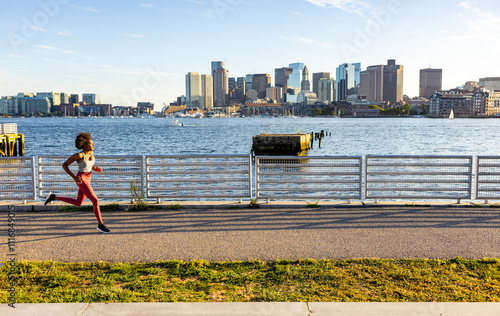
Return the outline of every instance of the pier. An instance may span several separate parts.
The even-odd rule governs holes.
[[[260,135],[253,136],[253,141],[252,150],[257,155],[288,155],[299,156],[304,155],[310,150],[311,134],[297,133],[299,134],[270,134],[264,133]]]
[[[6,157],[21,156],[25,156],[24,141],[24,134],[17,134],[17,124],[13,123],[0,123],[0,156]]]

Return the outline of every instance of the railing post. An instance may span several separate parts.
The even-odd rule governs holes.
[[[143,155],[142,154],[140,162],[141,178],[141,195],[142,193],[145,199],[147,195],[147,189],[145,185],[145,165],[144,167],[145,161],[145,156]]]
[[[37,188],[38,182],[36,178],[36,172],[35,170],[36,160],[35,156],[32,156],[31,164],[32,182],[32,187],[33,199],[36,200],[37,200]]]

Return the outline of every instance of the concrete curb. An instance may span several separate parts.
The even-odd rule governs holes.
[[[5,304],[0,306],[0,314],[13,316],[64,315],[72,316],[117,315],[145,316],[158,315],[200,315],[215,316],[236,315],[255,316],[259,315],[288,316],[329,316],[333,315],[352,316],[370,315],[375,316],[399,316],[403,315],[414,316],[449,316],[466,315],[495,316],[500,315],[500,303],[439,303],[435,302],[425,303],[381,303],[377,302],[369,303],[337,303],[271,302],[263,302],[249,303],[245,302],[225,303],[217,302],[213,303],[83,303],[58,303],[36,304],[15,304],[15,309]]]

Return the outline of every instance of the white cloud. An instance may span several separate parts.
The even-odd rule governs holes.
[[[73,5],[71,6],[77,9],[86,11],[90,12],[99,13],[100,11],[96,9],[89,6],[85,7],[81,7]]]
[[[63,36],[72,36],[72,34],[67,30],[65,30],[61,32],[58,32],[58,35]]]
[[[135,38],[145,38],[146,36],[142,34],[136,33],[127,33],[123,35],[125,36]]]
[[[323,8],[332,7],[351,13],[355,13],[361,16],[364,16],[362,11],[370,8],[370,6],[367,2],[360,0],[304,0],[312,4]]]
[[[150,3],[140,3],[139,6],[143,8],[150,8],[154,7],[154,4]]]
[[[31,28],[38,31],[49,32],[41,27],[37,26],[32,26]]]
[[[63,77],[72,78],[70,79],[86,80],[95,80],[97,79],[89,77],[81,76],[67,75],[63,75]]]
[[[78,54],[78,52],[76,51],[69,50],[55,47],[46,45],[34,45],[34,47],[35,47],[46,50],[53,51],[57,51],[66,54]]]
[[[500,16],[493,13],[489,10],[483,10],[477,0],[467,0],[460,2],[457,7],[464,10],[460,14],[459,12],[457,20],[461,25],[465,26],[468,33],[474,33],[477,38],[490,40],[494,40],[496,37],[491,35],[500,32]]]
[[[200,0],[186,0],[189,2],[199,5],[203,5],[207,2]]]

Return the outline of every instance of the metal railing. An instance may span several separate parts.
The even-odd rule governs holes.
[[[22,200],[24,204],[28,200],[36,200],[36,186],[35,167],[35,157],[29,157],[23,158],[21,157],[11,157],[7,158],[0,158],[0,200]]]
[[[272,156],[255,156],[256,198],[273,199],[339,199],[343,200],[362,199],[362,157],[296,157],[284,156],[280,157]]]
[[[156,198],[159,202],[161,198],[238,198],[240,202],[242,198],[251,198],[252,194],[251,155],[223,155],[203,156],[146,156],[145,160],[146,164],[146,198]]]
[[[132,187],[135,183],[140,192],[144,192],[143,179],[144,179],[143,156],[96,156],[96,165],[102,169],[102,173],[92,172],[92,187],[100,199],[134,199],[132,191]],[[38,156],[38,191],[41,198],[46,197],[50,191],[57,195],[72,197],[76,197],[78,189],[76,184],[66,173],[61,166],[68,157],[46,156]],[[73,164],[69,167],[75,175],[78,171],[78,164]]]
[[[321,199],[325,200],[386,199],[446,199],[459,200],[472,198],[472,188],[476,188],[474,198],[481,200],[500,200],[500,156],[478,156],[473,180],[473,157],[466,156],[367,156],[364,160],[360,157],[331,157],[255,156],[255,193],[253,194],[252,160],[250,155],[223,155],[219,156],[115,156],[97,157],[97,164],[103,169],[103,173],[93,173],[93,188],[101,199],[134,199],[130,185],[135,183],[139,191],[144,193],[147,198],[162,199],[194,199],[233,198],[288,199]],[[50,191],[60,195],[75,196],[78,189],[74,182],[60,167],[67,157],[42,156],[38,157],[0,157],[0,200],[35,200],[46,197]],[[76,173],[78,167],[74,164],[69,167]]]
[[[472,157],[468,156],[366,156],[365,167],[365,198],[370,199],[452,199],[458,200],[471,198],[472,182]]]
[[[500,156],[478,156],[476,165],[475,192],[475,199],[484,199],[488,204],[488,200],[495,199],[500,199]]]

